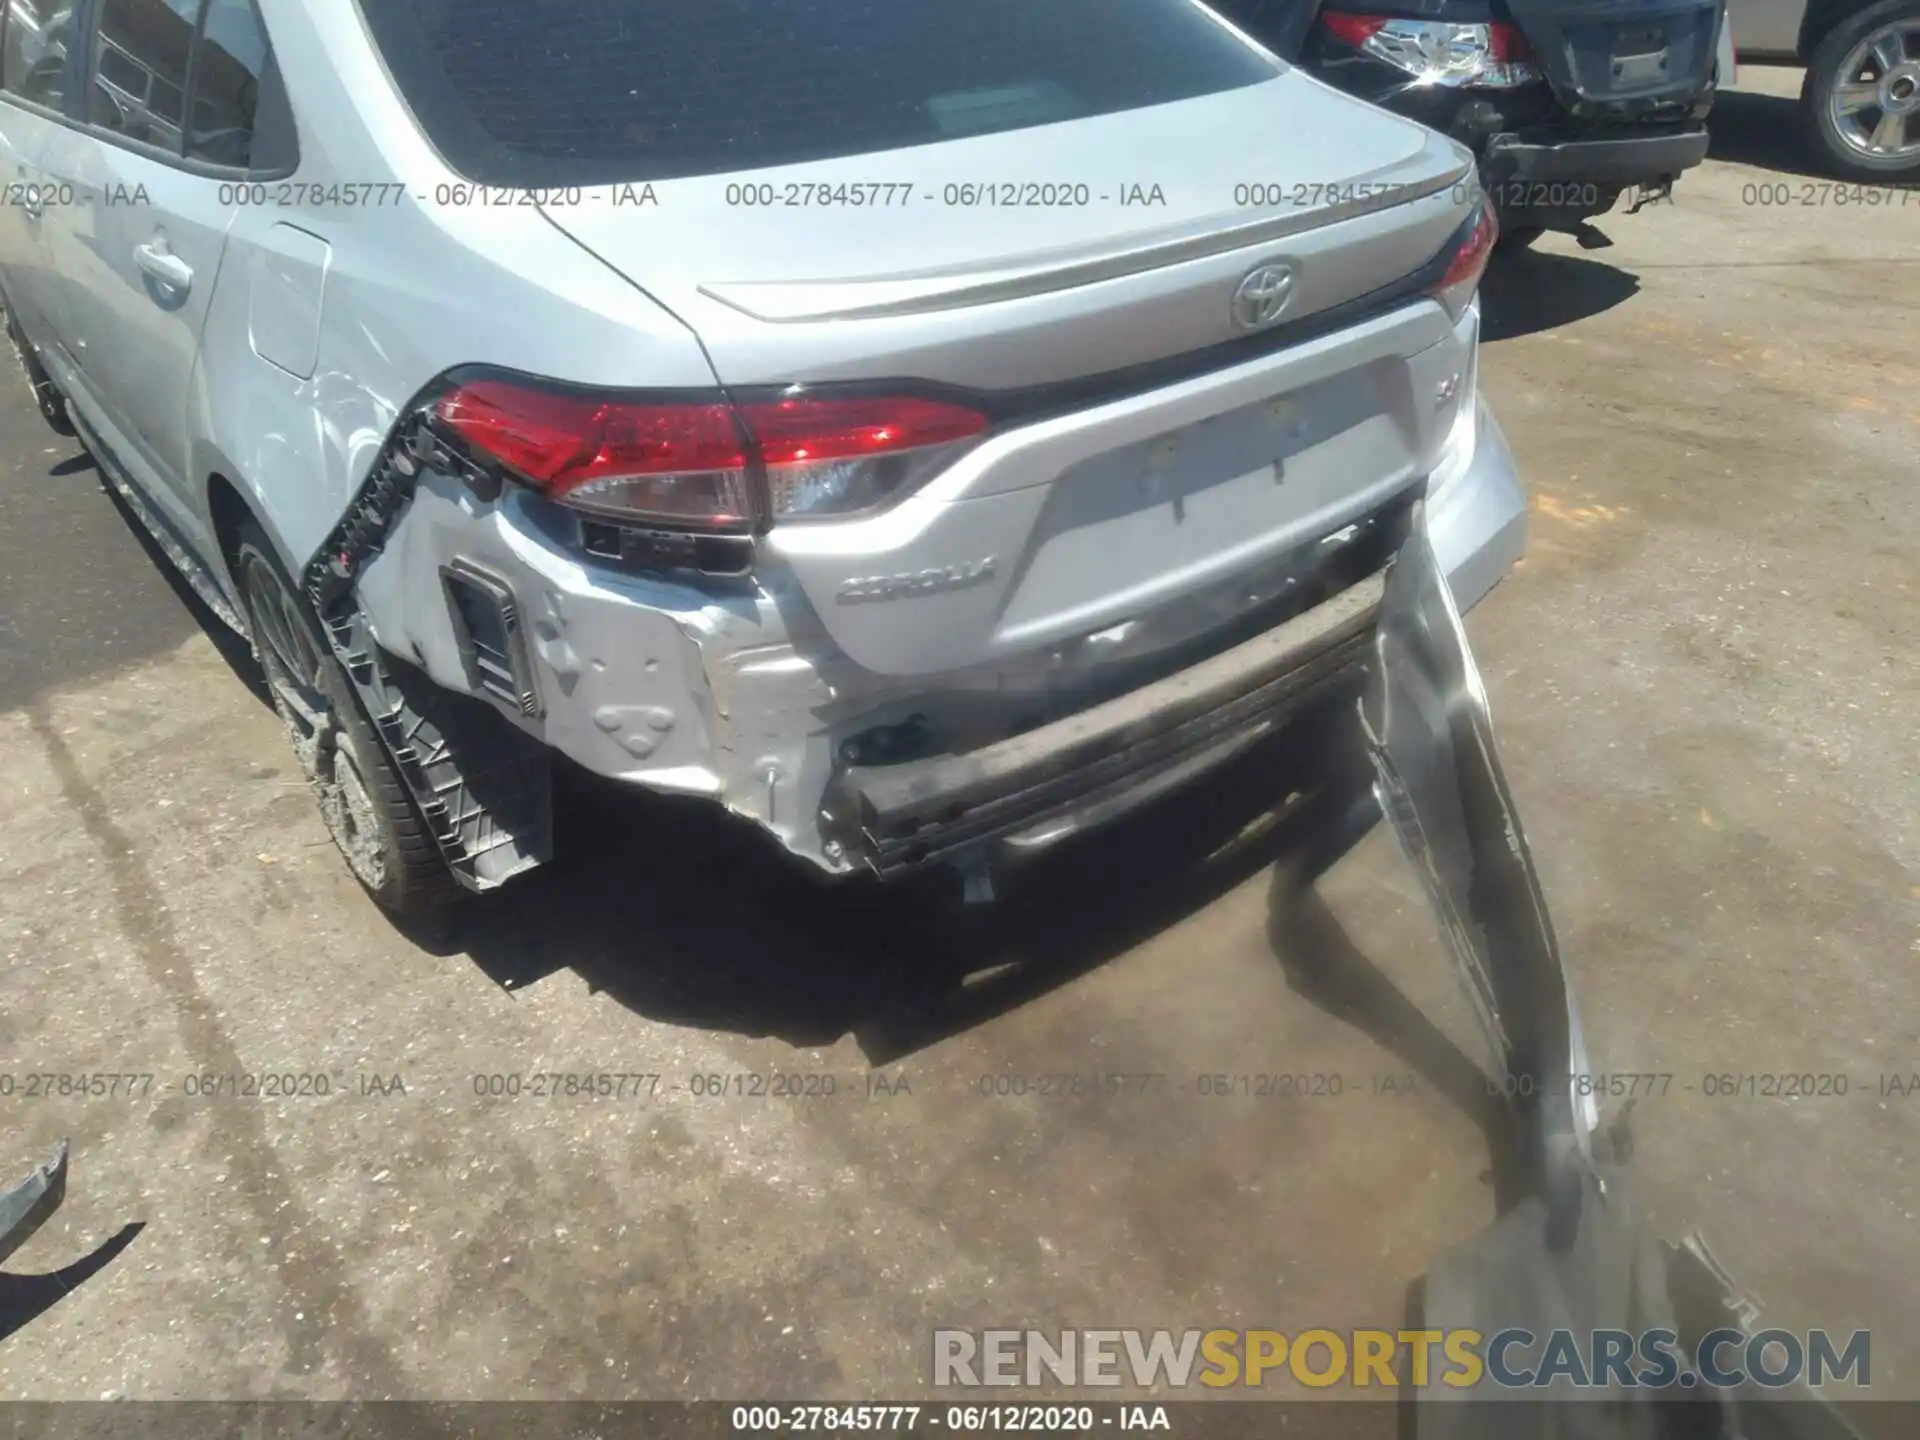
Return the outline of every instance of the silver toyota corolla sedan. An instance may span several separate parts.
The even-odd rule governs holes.
[[[48,421],[73,430],[214,611],[250,638],[333,836],[366,889],[396,911],[495,886],[548,856],[554,752],[614,782],[710,799],[829,873],[954,865],[976,878],[1163,792],[1271,734],[1352,679],[1364,656],[1387,560],[1420,510],[1461,607],[1481,597],[1522,552],[1525,505],[1505,441],[1476,392],[1477,285],[1495,234],[1461,147],[1293,71],[1193,0],[649,0],[96,0],[6,0],[0,79],[0,277],[11,330]]]

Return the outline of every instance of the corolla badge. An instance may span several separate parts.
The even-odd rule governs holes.
[[[839,604],[850,604],[892,600],[909,596],[927,595],[961,589],[982,583],[992,578],[996,570],[996,557],[990,556],[977,560],[900,574],[861,577],[848,580],[841,585],[835,596]]]
[[[1247,330],[1258,330],[1270,326],[1279,320],[1290,303],[1295,286],[1295,270],[1291,264],[1283,261],[1261,265],[1244,277],[1234,293],[1231,304],[1232,318],[1237,327]]]

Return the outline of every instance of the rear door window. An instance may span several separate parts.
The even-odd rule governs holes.
[[[873,153],[1156,105],[1257,83],[1274,75],[1273,65],[1188,0],[601,0],[362,0],[362,14],[399,88],[431,140],[453,168],[482,183],[536,187],[655,180]]]
[[[100,0],[87,117],[89,122],[122,138],[179,154],[185,111],[185,91],[199,5],[198,0]]]
[[[209,0],[194,68],[192,118],[186,145],[187,158],[232,168],[246,168],[251,162],[256,115],[270,51],[251,0]]]

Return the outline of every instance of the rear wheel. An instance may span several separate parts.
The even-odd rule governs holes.
[[[1873,183],[1920,181],[1920,0],[1883,0],[1839,24],[1821,42],[1809,60],[1801,98],[1803,124],[1812,145],[1829,169],[1849,179]]]
[[[327,645],[310,606],[285,573],[273,549],[257,526],[249,522],[240,532],[234,569],[270,698],[289,735],[295,755],[330,834],[352,873],[378,904],[396,914],[413,916],[439,911],[461,894],[386,752],[363,715],[346,674]]]

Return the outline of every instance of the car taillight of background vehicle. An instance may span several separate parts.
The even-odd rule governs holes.
[[[1498,225],[1491,206],[1483,201],[1470,222],[1465,226],[1443,273],[1429,290],[1456,321],[1471,301],[1486,270],[1498,237]]]
[[[1407,73],[1416,84],[1497,89],[1513,88],[1542,78],[1523,35],[1510,23],[1460,24],[1383,17],[1331,11],[1322,16],[1323,27],[1337,41]]]
[[[497,463],[509,477],[564,505],[606,520],[723,533],[751,531],[762,517],[772,521],[842,517],[871,509],[905,495],[945,465],[988,427],[988,417],[967,407],[921,397],[834,394],[796,387],[770,398],[730,402],[725,396],[659,399],[541,386],[502,379],[476,378],[462,381],[432,405],[434,418],[468,447],[472,457]]]

